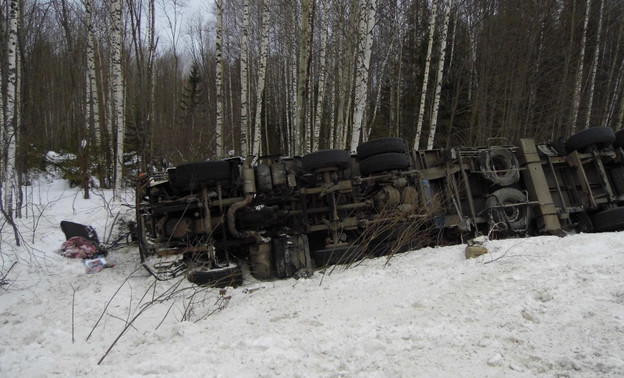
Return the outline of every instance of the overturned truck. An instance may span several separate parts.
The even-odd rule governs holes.
[[[404,139],[391,137],[372,140],[359,145],[354,156],[344,150],[322,150],[299,157],[266,156],[256,160],[239,158],[186,163],[151,176],[141,175],[137,184],[136,211],[141,259],[146,269],[159,280],[168,279],[185,274],[190,281],[198,284],[239,285],[243,278],[243,265],[250,267],[251,274],[259,279],[309,276],[317,268],[332,264],[347,263],[369,256],[385,255],[439,243],[454,243],[483,234],[507,237],[550,233],[560,235],[567,231],[610,231],[624,228],[624,174],[624,135],[607,127],[597,127],[582,131],[563,142],[537,145],[532,139],[522,139],[519,146],[501,146],[440,150],[410,151]]]

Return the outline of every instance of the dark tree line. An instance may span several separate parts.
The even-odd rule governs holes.
[[[586,127],[603,125],[621,129],[624,112],[624,2],[617,0],[478,0],[470,1],[430,0],[276,0],[263,7],[265,0],[222,1],[222,42],[217,46],[216,1],[190,17],[183,18],[184,3],[179,0],[122,0],[123,45],[121,62],[123,82],[122,119],[115,116],[112,0],[2,0],[1,8],[2,144],[3,181],[7,180],[8,129],[12,121],[17,127],[15,170],[21,173],[40,165],[47,150],[74,152],[88,158],[91,174],[100,178],[101,185],[113,185],[117,130],[123,131],[126,168],[147,169],[164,158],[173,163],[225,156],[229,150],[236,154],[303,154],[311,149],[351,147],[353,142],[384,136],[400,136],[414,142],[419,116],[422,120],[421,148],[435,127],[434,147],[515,142],[525,135],[543,141],[569,135]],[[8,103],[9,71],[10,7],[14,2],[22,5],[18,20],[18,88],[14,105]],[[92,36],[92,78],[88,64],[89,29]],[[6,119],[7,109],[16,106],[18,119]],[[217,83],[217,52],[222,55],[219,87]],[[423,92],[426,62],[430,63],[427,89]],[[248,37],[247,56],[241,47],[244,31]],[[269,21],[268,34],[262,33],[263,17]],[[257,150],[251,150],[254,135],[260,139]],[[156,36],[151,38],[152,14]],[[266,51],[266,65],[262,65],[261,53]],[[91,3],[91,18],[86,11],[87,3]],[[244,23],[244,10],[248,8],[248,21]],[[88,142],[81,152],[81,141]]]

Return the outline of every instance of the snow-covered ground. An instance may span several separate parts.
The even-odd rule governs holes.
[[[0,377],[89,376],[255,377],[260,376],[309,377],[324,376],[391,377],[436,376],[493,377],[568,376],[573,377],[624,376],[624,233],[584,234],[560,238],[552,236],[486,242],[490,254],[466,261],[463,245],[419,250],[392,257],[367,260],[346,270],[340,267],[300,280],[292,279],[260,282],[248,277],[242,287],[223,290],[194,287],[185,281],[156,282],[140,266],[137,248],[132,246],[113,251],[106,259],[117,266],[87,276],[81,260],[62,258],[57,252],[64,238],[58,224],[65,219],[94,226],[102,240],[108,237],[114,217],[132,219],[131,194],[127,193],[127,203],[112,203],[110,192],[94,192],[88,201],[60,180],[29,187],[30,212],[20,228],[28,248],[15,248],[10,227],[2,226],[2,276],[14,260],[18,261],[6,278],[10,284],[0,286]]]

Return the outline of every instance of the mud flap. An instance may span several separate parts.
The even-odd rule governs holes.
[[[283,235],[278,238],[273,238],[273,252],[275,272],[275,277],[282,278],[296,276],[297,278],[302,277],[310,277],[313,273],[313,269],[311,260],[307,235]]]

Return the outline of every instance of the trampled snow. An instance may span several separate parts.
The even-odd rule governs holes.
[[[27,247],[15,248],[12,230],[2,222],[2,275],[17,261],[0,288],[0,377],[88,376],[247,377],[335,377],[405,377],[424,376],[500,377],[565,376],[575,377],[624,376],[624,233],[582,234],[563,237],[547,236],[486,242],[489,254],[466,261],[463,245],[423,249],[386,258],[368,259],[346,269],[339,266],[306,278],[257,282],[247,274],[243,287],[222,289],[197,288],[183,279],[157,283],[141,266],[136,245],[111,251],[106,259],[116,267],[88,275],[81,260],[64,258],[57,253],[64,238],[59,226],[62,219],[94,226],[102,241],[114,236],[113,219],[133,219],[132,193],[124,193],[125,200],[114,202],[110,191],[94,191],[90,200],[83,200],[80,192],[57,180],[37,183],[28,188],[29,211],[19,227]]]

